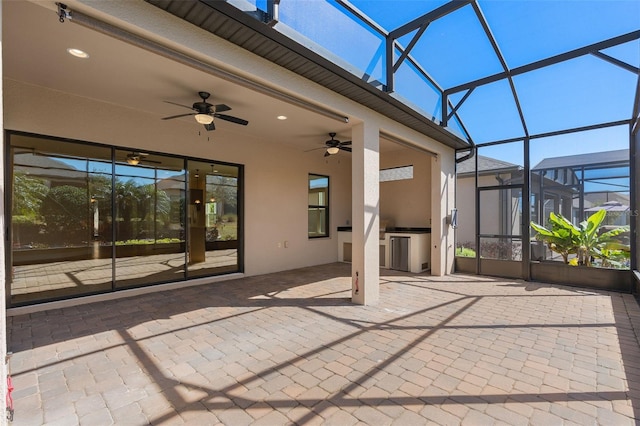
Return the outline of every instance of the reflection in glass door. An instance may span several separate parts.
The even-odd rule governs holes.
[[[7,207],[6,215],[10,228],[9,236],[7,282],[10,307],[143,286],[240,271],[242,263],[241,243],[242,239],[241,166],[189,160],[180,157],[142,152],[10,132]]]
[[[183,211],[185,204],[185,180],[184,161],[173,157],[116,150],[114,196],[115,218],[115,280],[116,288],[124,288],[183,279],[185,275],[185,228]]]
[[[189,259],[187,277],[192,278],[240,271],[239,246],[240,236],[239,205],[239,187],[240,167],[233,165],[200,161],[188,161],[189,183],[189,206],[188,210],[189,236],[188,255]]]
[[[10,303],[16,305],[41,300],[70,297],[110,290],[112,285],[111,253],[112,249],[111,216],[111,149],[60,141],[53,150],[49,140],[21,135],[12,135],[10,139],[11,146],[12,176],[10,181],[11,209],[11,236]]]

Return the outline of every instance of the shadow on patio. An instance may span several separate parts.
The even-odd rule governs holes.
[[[332,264],[107,302],[9,318],[17,423],[38,424],[66,419],[75,424],[182,424],[305,424],[319,422],[338,424],[391,424],[489,422],[556,424],[565,420],[582,423],[634,424],[639,415],[640,351],[637,338],[640,309],[631,295],[463,275],[437,277],[382,271],[380,305],[364,307],[350,304],[350,264]]]

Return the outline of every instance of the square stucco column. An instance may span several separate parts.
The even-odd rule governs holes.
[[[352,127],[352,284],[352,301],[357,304],[370,305],[376,304],[379,299],[379,165],[379,127],[371,122],[366,122]],[[356,293],[356,281],[358,289]]]
[[[449,216],[455,205],[455,166],[454,151],[443,153],[431,158],[431,181],[432,189],[431,198],[432,212],[431,235],[431,260],[432,264],[431,275],[440,276],[453,273],[454,269],[454,257],[455,253],[454,242],[454,231],[449,222]]]

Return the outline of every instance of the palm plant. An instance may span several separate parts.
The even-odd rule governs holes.
[[[551,227],[547,228],[531,221],[531,226],[537,233],[535,238],[546,243],[552,251],[561,254],[565,263],[592,266],[592,258],[599,258],[603,260],[603,264],[614,266],[621,266],[619,261],[629,256],[630,246],[619,241],[619,236],[630,231],[628,226],[620,227],[600,234],[600,227],[606,215],[606,210],[599,210],[577,226],[572,223],[561,215],[551,212],[549,220]],[[570,254],[576,254],[576,262],[569,262],[568,258]]]
[[[569,263],[568,255],[576,253],[576,246],[574,242],[573,234],[574,225],[561,215],[551,212],[549,219],[551,228],[549,229],[532,221],[531,226],[537,233],[535,239],[546,243],[551,251],[558,253],[563,257],[564,263]]]

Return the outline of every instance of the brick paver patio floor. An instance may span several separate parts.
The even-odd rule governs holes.
[[[324,424],[328,425],[517,424],[543,425],[568,424],[635,425],[640,419],[640,309],[632,295],[466,275],[444,277],[382,272],[379,305],[361,306],[350,304],[350,264],[334,264],[230,281],[8,318],[16,425],[174,425],[247,425]]]

